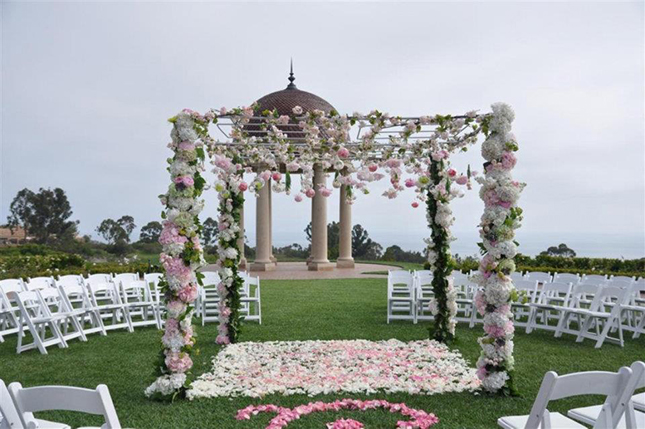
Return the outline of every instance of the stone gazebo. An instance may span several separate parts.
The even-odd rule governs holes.
[[[278,115],[290,115],[295,107],[299,106],[306,112],[321,110],[328,113],[335,109],[331,104],[317,95],[298,89],[294,83],[295,78],[292,69],[289,78],[290,83],[285,89],[268,94],[259,99],[256,103],[260,112],[267,110],[277,110]],[[271,186],[264,186],[261,190],[257,199],[256,212],[256,258],[249,267],[251,271],[267,271],[274,270],[278,262],[272,253],[272,195]],[[311,255],[307,261],[308,269],[314,271],[333,270],[335,265],[328,260],[327,217],[327,198],[317,192],[312,199],[312,209],[311,214],[312,234]],[[351,235],[352,231],[351,206],[347,201],[346,194],[346,186],[342,185],[339,193],[340,203],[340,231],[339,254],[335,267],[340,268],[354,268],[354,260],[352,256],[352,246]],[[314,186],[326,186],[326,174],[319,165],[314,169]],[[296,135],[298,126],[284,126],[283,131],[292,137]],[[247,129],[249,135],[262,135],[257,126],[249,125]],[[240,266],[246,268],[247,264],[246,258],[242,255]],[[240,239],[239,248],[244,249],[243,232]],[[240,226],[244,232],[243,214]]]

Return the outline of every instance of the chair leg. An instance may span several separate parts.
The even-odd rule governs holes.
[[[576,339],[576,342],[582,342],[584,339],[584,337],[587,333],[592,321],[592,317],[587,315],[584,319],[583,325],[580,329],[580,331]]]

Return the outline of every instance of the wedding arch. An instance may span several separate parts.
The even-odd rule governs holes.
[[[188,389],[195,339],[192,325],[193,307],[203,275],[197,270],[204,264],[199,216],[204,204],[200,194],[208,187],[202,174],[208,157],[218,178],[213,186],[219,198],[218,237],[217,244],[220,304],[217,343],[224,345],[238,341],[241,278],[238,271],[242,246],[240,222],[245,192],[259,194],[270,187],[277,192],[295,193],[295,201],[311,198],[314,204],[333,193],[325,184],[326,174],[333,174],[333,184],[351,205],[359,193],[369,193],[369,183],[389,176],[390,186],[383,196],[394,198],[407,188],[414,191],[418,200],[426,205],[430,237],[426,239],[429,263],[433,274],[434,301],[430,305],[435,320],[430,335],[440,342],[449,342],[455,336],[456,294],[449,278],[453,268],[450,251],[452,215],[450,200],[463,195],[462,188],[470,189],[472,179],[481,184],[480,195],[485,205],[480,225],[482,259],[475,279],[481,288],[475,298],[476,309],[484,316],[484,335],[478,340],[482,348],[477,373],[487,391],[508,394],[513,390],[513,320],[510,302],[517,297],[510,275],[514,272],[517,247],[514,236],[523,215],[516,203],[525,184],[512,180],[518,144],[510,129],[515,114],[507,104],[495,103],[490,113],[469,112],[459,116],[445,115],[410,117],[392,116],[375,110],[367,114],[341,115],[335,111],[305,111],[297,105],[289,115],[279,115],[276,110],[258,111],[257,106],[207,111],[204,115],[186,108],[169,120],[173,125],[169,147],[174,152],[168,163],[171,183],[166,194],[159,196],[164,205],[161,262],[166,272],[161,284],[167,311],[161,349],[156,367],[157,379],[146,391],[147,396],[174,397]],[[482,175],[470,170],[460,174],[451,167],[450,156],[474,145],[484,135],[481,151],[485,161]],[[208,127],[213,124],[231,129],[224,140],[211,137]],[[295,192],[291,186],[291,174],[301,174],[300,189]],[[248,184],[243,174],[254,175]],[[403,181],[404,172],[413,177]]]

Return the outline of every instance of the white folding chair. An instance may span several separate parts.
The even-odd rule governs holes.
[[[606,286],[600,288],[588,310],[578,310],[583,317],[582,326],[577,337],[576,342],[581,342],[586,338],[588,338],[596,340],[595,348],[600,348],[605,341],[617,343],[622,347],[624,346],[622,323],[620,315],[621,309],[627,296],[626,290],[610,286]],[[616,329],[618,333],[618,338],[610,337],[609,334],[610,329]],[[602,331],[593,332],[590,328],[602,325]]]
[[[570,299],[569,304],[561,309],[560,318],[555,333],[554,337],[561,337],[562,333],[565,333],[577,335],[583,324],[582,321],[582,317],[586,311],[588,311],[595,296],[599,291],[600,286],[588,284],[578,284],[573,287]],[[577,330],[570,330],[570,317],[575,316],[577,320]]]
[[[520,295],[521,301],[517,302],[511,302],[511,311],[513,314],[515,326],[522,327],[527,327],[531,309],[530,304],[536,302],[538,286],[538,282],[535,280],[527,280],[523,279],[521,280],[514,281],[514,286]]]
[[[645,413],[634,410],[634,399],[633,394],[636,389],[645,387],[645,363],[638,361],[631,365],[632,374],[629,380],[622,388],[622,392],[617,393],[619,397],[616,402],[617,409],[612,410],[612,417],[611,426],[604,426],[615,428],[645,429]],[[592,406],[576,408],[568,411],[567,415],[576,420],[595,427],[596,423],[600,420],[604,420],[607,416],[603,414],[603,405]]]
[[[213,321],[217,322],[219,314],[219,294],[217,290],[217,287],[221,281],[218,273],[210,271],[205,271],[201,273],[205,276],[202,280],[203,286],[200,290],[199,299],[199,310],[202,320],[202,327],[207,322]]]
[[[555,317],[558,321],[563,309],[568,305],[571,291],[571,284],[559,283],[544,283],[541,288],[538,299],[535,303],[530,303],[530,310],[529,319],[526,329],[526,333],[530,333],[535,329],[540,329],[554,331],[556,330],[556,326],[549,323]],[[537,322],[540,318],[540,323]],[[537,281],[539,280],[531,279]]]
[[[424,321],[435,319],[433,315],[428,309],[429,304],[434,298],[433,286],[432,285],[433,275],[431,271],[427,270],[415,271],[413,274],[414,280],[413,278],[416,297],[416,319]]]
[[[245,281],[247,290],[246,295],[241,297],[241,304],[248,304],[248,311],[244,318],[245,321],[257,321],[261,325],[261,306],[260,283],[259,277],[246,276]]]
[[[159,327],[164,325],[163,313],[165,310],[161,288],[159,286],[160,282],[163,278],[163,273],[149,273],[144,275],[144,282],[148,285],[152,298],[155,303],[157,310],[157,314]]]
[[[156,325],[161,330],[160,317],[158,313],[159,309],[154,299],[146,282],[142,280],[135,280],[125,279],[118,282],[121,294],[120,298],[125,310],[125,316],[129,319],[131,327]]]
[[[131,321],[126,315],[125,305],[122,303],[120,295],[116,286],[111,280],[101,284],[102,277],[95,278],[86,280],[86,285],[91,303],[93,309],[98,312],[105,330],[127,329],[129,332],[133,332]],[[112,320],[110,324],[104,323],[108,320]]]
[[[121,426],[107,386],[102,384],[97,386],[96,390],[67,386],[42,386],[27,388],[23,388],[19,382],[9,384],[8,390],[15,404],[24,427],[29,428],[50,428],[69,427],[64,424],[40,421],[34,417],[33,413],[38,412],[54,410],[74,411],[103,416],[105,422],[100,428],[105,429],[120,429]]]
[[[472,316],[476,311],[474,303],[474,297],[478,287],[477,283],[472,282],[468,277],[453,285],[456,295],[455,299],[457,306],[457,313],[454,319],[459,322],[468,322],[472,321]]]
[[[9,296],[10,293],[25,291],[24,285],[21,279],[7,279],[0,281],[0,344],[4,341],[3,336],[5,336],[17,333],[19,329],[19,316],[20,310]]]
[[[412,273],[408,271],[398,270],[388,272],[388,300],[387,323],[389,324],[391,320],[411,320],[416,324],[416,295],[414,285],[414,279]]]
[[[578,274],[566,273],[555,273],[553,277],[553,282],[566,283],[570,283],[574,286],[580,282],[580,278]]]
[[[626,322],[623,326],[623,329],[634,333],[632,337],[634,339],[638,338],[641,334],[645,334],[645,302],[641,298],[645,296],[645,283],[640,283],[636,282],[631,284],[626,293],[627,295],[624,302],[621,306],[620,311],[621,320],[624,316]]]
[[[583,275],[580,281],[581,283],[590,284],[598,284],[598,285],[606,283],[608,282],[607,276],[603,275]]]
[[[593,394],[603,395],[607,397],[594,428],[611,428],[615,416],[622,416],[625,411],[625,404],[619,404],[620,395],[632,376],[631,368],[623,367],[616,373],[595,371],[574,373],[561,376],[552,371],[546,373],[535,401],[529,415],[500,417],[497,424],[505,429],[558,429],[562,428],[583,429],[587,427],[559,413],[550,412],[547,408],[550,401],[575,396]]]
[[[18,354],[37,347],[41,354],[47,354],[46,348],[53,345],[63,348],[68,346],[60,330],[58,322],[65,320],[68,315],[61,315],[53,316],[50,312],[47,305],[38,291],[23,291],[9,293],[10,298],[16,301],[20,310],[19,328],[18,332],[17,349]],[[29,344],[22,344],[25,337],[24,327],[26,326],[34,341]],[[47,337],[48,329],[51,335]]]
[[[632,276],[633,277],[625,276],[614,276],[612,275],[609,280],[610,282],[619,281],[626,282],[630,284],[635,282],[635,278]]]
[[[29,278],[27,282],[24,284],[26,290],[30,291],[42,289],[53,288],[54,286],[54,281],[53,277],[36,277],[34,278]]]
[[[64,276],[59,276],[57,280],[55,280],[56,283],[60,283],[71,284],[75,283],[78,284],[83,284],[84,279],[82,275],[62,275]]]
[[[72,279],[68,283],[63,280],[58,280],[57,285],[64,302],[67,312],[77,312],[79,322],[84,334],[88,335],[95,333],[100,333],[103,337],[107,334],[100,313],[93,305],[85,285],[81,284],[74,284]]]
[[[85,310],[81,309],[75,309],[69,305],[62,293],[58,288],[50,288],[35,291],[41,296],[41,301],[45,304],[48,315],[57,318],[61,332],[66,343],[70,340],[78,338],[82,341],[87,341],[80,322],[80,318],[85,315]]]
[[[0,379],[0,429],[15,429],[22,428],[23,425],[18,412],[6,386],[2,379]]]
[[[527,280],[536,281],[542,284],[544,284],[552,282],[552,277],[550,273],[546,272],[539,272],[535,271],[537,272],[527,272],[525,276],[526,281]]]

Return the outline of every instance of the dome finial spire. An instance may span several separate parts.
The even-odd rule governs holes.
[[[291,57],[290,68],[290,74],[288,79],[290,82],[288,86],[287,85],[287,89],[296,89],[296,85],[293,83],[295,80],[294,74],[293,71],[293,60]]]

